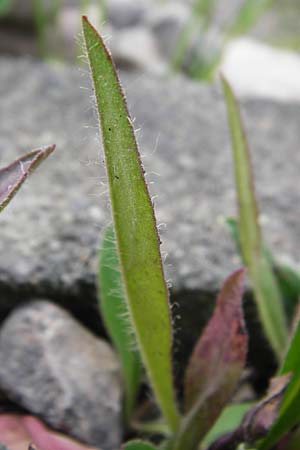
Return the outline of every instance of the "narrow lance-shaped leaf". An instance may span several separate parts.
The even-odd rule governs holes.
[[[108,226],[104,233],[102,247],[100,251],[99,280],[100,299],[99,304],[102,317],[107,330],[119,355],[124,382],[125,391],[124,410],[124,419],[128,423],[134,407],[140,380],[141,370],[140,356],[135,346],[128,314],[128,309],[122,286],[121,271],[116,246],[113,226]]]
[[[145,181],[132,125],[126,104],[112,60],[102,40],[87,18],[83,16],[83,27],[85,42],[93,80],[97,106],[99,112],[111,204],[122,274],[129,311],[143,361],[159,405],[172,430],[176,430],[178,421],[178,414],[173,385],[171,358],[171,324],[167,288],[164,278],[155,219],[151,201]]]
[[[191,450],[196,448],[200,441],[215,422],[232,395],[237,384],[244,366],[247,352],[247,335],[245,330],[242,309],[242,288],[244,276],[244,269],[240,269],[232,274],[226,281],[218,297],[214,313],[196,344],[191,356],[185,375],[184,384],[185,415],[182,421],[182,425],[175,446],[175,450]]]
[[[231,136],[233,156],[235,172],[236,190],[238,199],[239,211],[239,232],[240,242],[243,259],[249,270],[249,275],[251,279],[254,293],[263,327],[272,347],[279,358],[281,357],[287,343],[288,334],[284,311],[281,301],[279,289],[270,264],[264,253],[260,231],[257,216],[257,207],[251,169],[250,156],[239,110],[236,100],[229,84],[223,77],[222,80],[228,113],[228,119]]]
[[[289,432],[294,426],[300,423],[300,411],[299,407],[300,401],[300,360],[299,356],[300,342],[300,322],[299,320],[295,330],[285,357],[279,372],[280,375],[291,373],[291,379],[288,388],[287,388],[279,411],[278,418],[258,449],[262,450],[270,449],[284,434]]]
[[[276,260],[265,244],[263,244],[263,251],[273,272],[280,291],[281,297],[283,300],[285,312],[289,320],[291,320],[294,314],[295,309],[297,306],[300,295],[300,274],[293,268]],[[236,246],[237,250],[242,257],[238,224],[236,218],[230,217],[225,220]]]
[[[0,169],[0,211],[7,205],[19,189],[28,176],[48,155],[54,151],[55,147],[54,145],[30,151],[29,153],[23,155],[5,167]]]

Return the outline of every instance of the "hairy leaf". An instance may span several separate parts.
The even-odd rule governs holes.
[[[214,313],[196,344],[191,356],[185,375],[184,384],[185,415],[183,419],[177,445],[174,446],[176,450],[186,449],[184,450],[194,449],[214,423],[231,397],[238,382],[245,363],[247,351],[247,335],[245,330],[242,309],[242,288],[244,276],[244,269],[240,269],[227,278],[218,297]]]
[[[29,153],[23,155],[4,168],[0,168],[0,212],[8,204],[19,189],[28,176],[48,155],[54,151],[55,147],[54,145],[30,151]]]
[[[258,220],[257,207],[250,161],[250,156],[244,130],[237,103],[229,83],[222,77],[223,88],[227,106],[229,126],[231,134],[233,156],[235,172],[236,189],[239,207],[239,233],[241,250],[243,259],[249,270],[249,275],[251,279],[254,293],[263,327],[272,347],[279,358],[281,357],[287,344],[288,337],[286,321],[278,286],[267,257],[264,252]]]
[[[102,247],[100,251],[99,278],[98,276],[100,293],[99,304],[102,317],[107,330],[119,355],[122,369],[125,389],[124,413],[126,422],[128,423],[134,407],[140,380],[141,370],[140,358],[137,350],[134,346],[134,337],[131,332],[128,314],[128,309],[123,289],[121,277],[121,271],[117,251],[113,226],[108,226],[104,233]]]
[[[251,444],[266,435],[274,423],[277,417],[279,408],[285,391],[290,379],[290,374],[282,376],[276,377],[271,380],[270,386],[266,397],[252,407],[245,415],[240,425],[234,431],[227,433],[216,440],[207,450],[235,450],[239,443],[244,443]]]
[[[171,358],[171,324],[167,289],[163,272],[154,212],[145,181],[133,129],[122,90],[110,55],[98,33],[88,21],[86,17],[83,17],[83,30],[100,120],[111,203],[117,245],[128,308],[142,358],[159,405],[171,428],[175,431],[178,421],[178,414],[173,385]]]

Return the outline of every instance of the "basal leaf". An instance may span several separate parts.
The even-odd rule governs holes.
[[[238,224],[241,250],[243,259],[249,271],[254,293],[263,327],[272,347],[279,358],[281,357],[285,349],[288,337],[286,320],[277,283],[268,260],[264,252],[258,220],[257,207],[250,161],[250,156],[246,139],[237,103],[229,83],[222,77],[223,88],[227,106],[229,126],[231,135],[233,156],[235,173],[236,189],[239,208],[239,215]]]
[[[0,168],[0,211],[7,205],[19,189],[30,173],[55,149],[54,145],[30,151],[29,153],[23,155],[4,168]]]
[[[226,434],[231,433],[239,426],[246,412],[253,406],[253,402],[246,402],[242,403],[237,403],[231,404],[224,409],[214,425],[205,437],[202,444],[205,449],[209,444],[211,444],[218,438]]]
[[[300,297],[300,275],[291,267],[286,264],[282,264],[275,259],[269,249],[263,244],[263,251],[275,276],[276,281],[280,292],[281,298],[283,299],[285,312],[289,320],[293,317],[296,306]],[[242,257],[238,224],[236,218],[230,217],[225,220],[236,246],[238,252]]]
[[[122,450],[157,450],[157,447],[156,447],[151,444],[147,442],[138,440],[134,440],[134,441],[127,442],[122,448]]]
[[[245,448],[249,449],[249,446],[266,435],[274,423],[278,415],[278,411],[285,391],[290,379],[290,374],[282,376],[279,376],[272,379],[270,385],[267,395],[261,401],[254,405],[247,411],[242,420],[240,425],[233,431],[225,434],[219,438],[209,446],[208,450],[220,450],[239,449],[238,445],[242,443],[246,443]]]
[[[214,423],[231,397],[239,379],[244,366],[247,352],[247,335],[245,330],[242,309],[242,287],[244,276],[244,269],[240,269],[232,274],[226,281],[218,297],[214,313],[195,346],[186,370],[184,385],[185,414],[175,448],[179,450],[190,450],[195,449],[197,445]]]
[[[281,297],[283,299],[285,312],[289,320],[292,318],[300,296],[300,274],[294,269],[286,264],[283,264],[276,260],[266,245],[263,245],[263,251],[271,267],[280,291]],[[236,246],[237,250],[242,257],[240,245],[240,240],[237,219],[230,217],[225,220]]]
[[[259,448],[262,450],[270,449],[278,440],[281,437],[288,432],[296,425],[300,423],[300,411],[299,407],[300,401],[300,360],[299,356],[300,342],[300,321],[299,321],[295,330],[282,365],[279,372],[282,375],[288,373],[292,373],[290,382],[285,392],[279,411],[278,418]]]
[[[135,347],[134,340],[128,315],[128,309],[123,289],[121,277],[121,271],[117,251],[113,226],[108,226],[104,233],[102,245],[100,252],[99,277],[98,276],[100,293],[99,304],[102,317],[107,330],[119,355],[124,382],[125,391],[124,408],[125,421],[128,423],[134,407],[140,380],[141,372],[141,365],[139,353]]]
[[[173,385],[171,358],[171,324],[167,288],[164,278],[159,247],[159,241],[153,209],[144,177],[133,129],[122,90],[110,55],[98,33],[88,21],[86,17],[83,17],[83,30],[100,120],[111,204],[122,275],[129,312],[143,361],[158,402],[166,419],[173,430],[177,428],[178,414]]]

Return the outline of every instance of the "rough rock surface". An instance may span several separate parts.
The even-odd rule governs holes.
[[[137,2],[130,0],[110,0],[107,4],[107,20],[117,29],[121,28],[125,28],[137,25],[142,22],[148,10],[154,6],[149,0],[141,0]]]
[[[221,69],[234,87],[237,94],[244,97],[258,97],[290,102],[295,101],[300,102],[300,54],[291,51],[276,49],[262,43],[253,39],[240,38],[232,41],[227,46],[224,52]]]
[[[6,211],[1,215],[0,268],[1,288],[14,288],[16,293],[26,290],[31,293],[78,297],[90,287],[94,292],[97,248],[102,228],[110,221],[102,157],[99,153],[99,135],[90,101],[90,92],[81,88],[89,84],[81,69],[33,63],[27,60],[1,59],[0,66],[1,121],[0,126],[0,165],[4,164],[27,149],[55,142],[58,150],[31,178]],[[136,73],[123,78],[136,128],[141,127],[138,137],[148,180],[152,195],[159,194],[155,202],[159,224],[167,224],[166,229],[161,225],[160,229],[167,253],[166,268],[172,278],[174,291],[198,289],[208,292],[215,291],[227,273],[239,264],[233,246],[222,219],[235,213],[235,195],[233,185],[232,163],[223,98],[216,88],[188,81],[180,77],[166,80]],[[300,106],[296,104],[280,104],[264,101],[244,102],[245,121],[255,166],[256,187],[260,198],[262,217],[267,239],[279,255],[288,256],[299,263],[300,229],[298,225],[299,215],[294,205],[298,205],[299,195],[296,187],[300,165],[298,147]]]
[[[0,331],[0,387],[17,403],[43,419],[51,426],[77,438],[90,445],[98,446],[105,450],[119,448],[121,433],[120,425],[121,421],[120,414],[121,396],[119,366],[115,356],[106,342],[96,338],[81,326],[64,310],[46,301],[36,301],[17,309],[8,317]]]
[[[110,221],[103,165],[99,150],[99,135],[90,101],[90,90],[80,88],[89,85],[83,69],[33,63],[28,60],[0,59],[0,165],[4,164],[27,149],[54,142],[58,151],[42,165],[0,217],[1,230],[0,251],[0,311],[2,316],[16,303],[29,297],[43,296],[62,302],[89,325],[98,326],[100,321],[95,311],[95,275],[97,267],[97,251],[102,230]],[[233,184],[232,162],[223,97],[217,88],[189,81],[181,77],[165,79],[139,73],[128,75],[122,74],[136,128],[142,127],[138,137],[145,167],[152,195],[158,195],[155,204],[163,244],[167,277],[173,282],[172,299],[180,306],[172,310],[183,319],[175,321],[178,339],[184,343],[177,349],[186,355],[213,307],[212,299],[227,274],[241,264],[224,223],[224,217],[235,214],[235,194]],[[282,104],[269,101],[248,101],[243,103],[243,111],[253,157],[257,190],[262,211],[261,218],[267,242],[278,256],[299,264],[300,223],[298,182],[300,166],[299,137],[300,104]]]

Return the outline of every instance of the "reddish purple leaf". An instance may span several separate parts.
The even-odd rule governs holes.
[[[184,381],[185,415],[180,433],[178,449],[183,448],[188,449],[196,447],[200,440],[213,424],[232,395],[240,377],[246,359],[248,338],[245,329],[242,308],[242,296],[243,284],[245,269],[240,269],[227,278],[218,297],[214,313],[196,344],[191,356],[186,372]]]
[[[34,448],[40,450],[97,450],[96,448],[85,445],[67,436],[50,429],[37,418],[32,416],[27,415],[27,416],[15,414],[0,414],[0,443],[6,446],[10,450],[26,450],[29,448]]]
[[[7,205],[29,175],[48,155],[54,151],[55,145],[50,146],[34,150],[28,153],[23,155],[4,168],[0,169],[0,211]]]
[[[244,269],[240,269],[227,278],[218,297],[214,313],[195,346],[188,365],[185,376],[185,410],[189,411],[198,400],[199,396],[218,382],[221,374],[223,378],[229,368],[231,373],[234,368],[239,374],[244,365],[247,352],[247,336],[245,331],[243,315],[241,304],[242,296],[242,288],[244,276]]]

